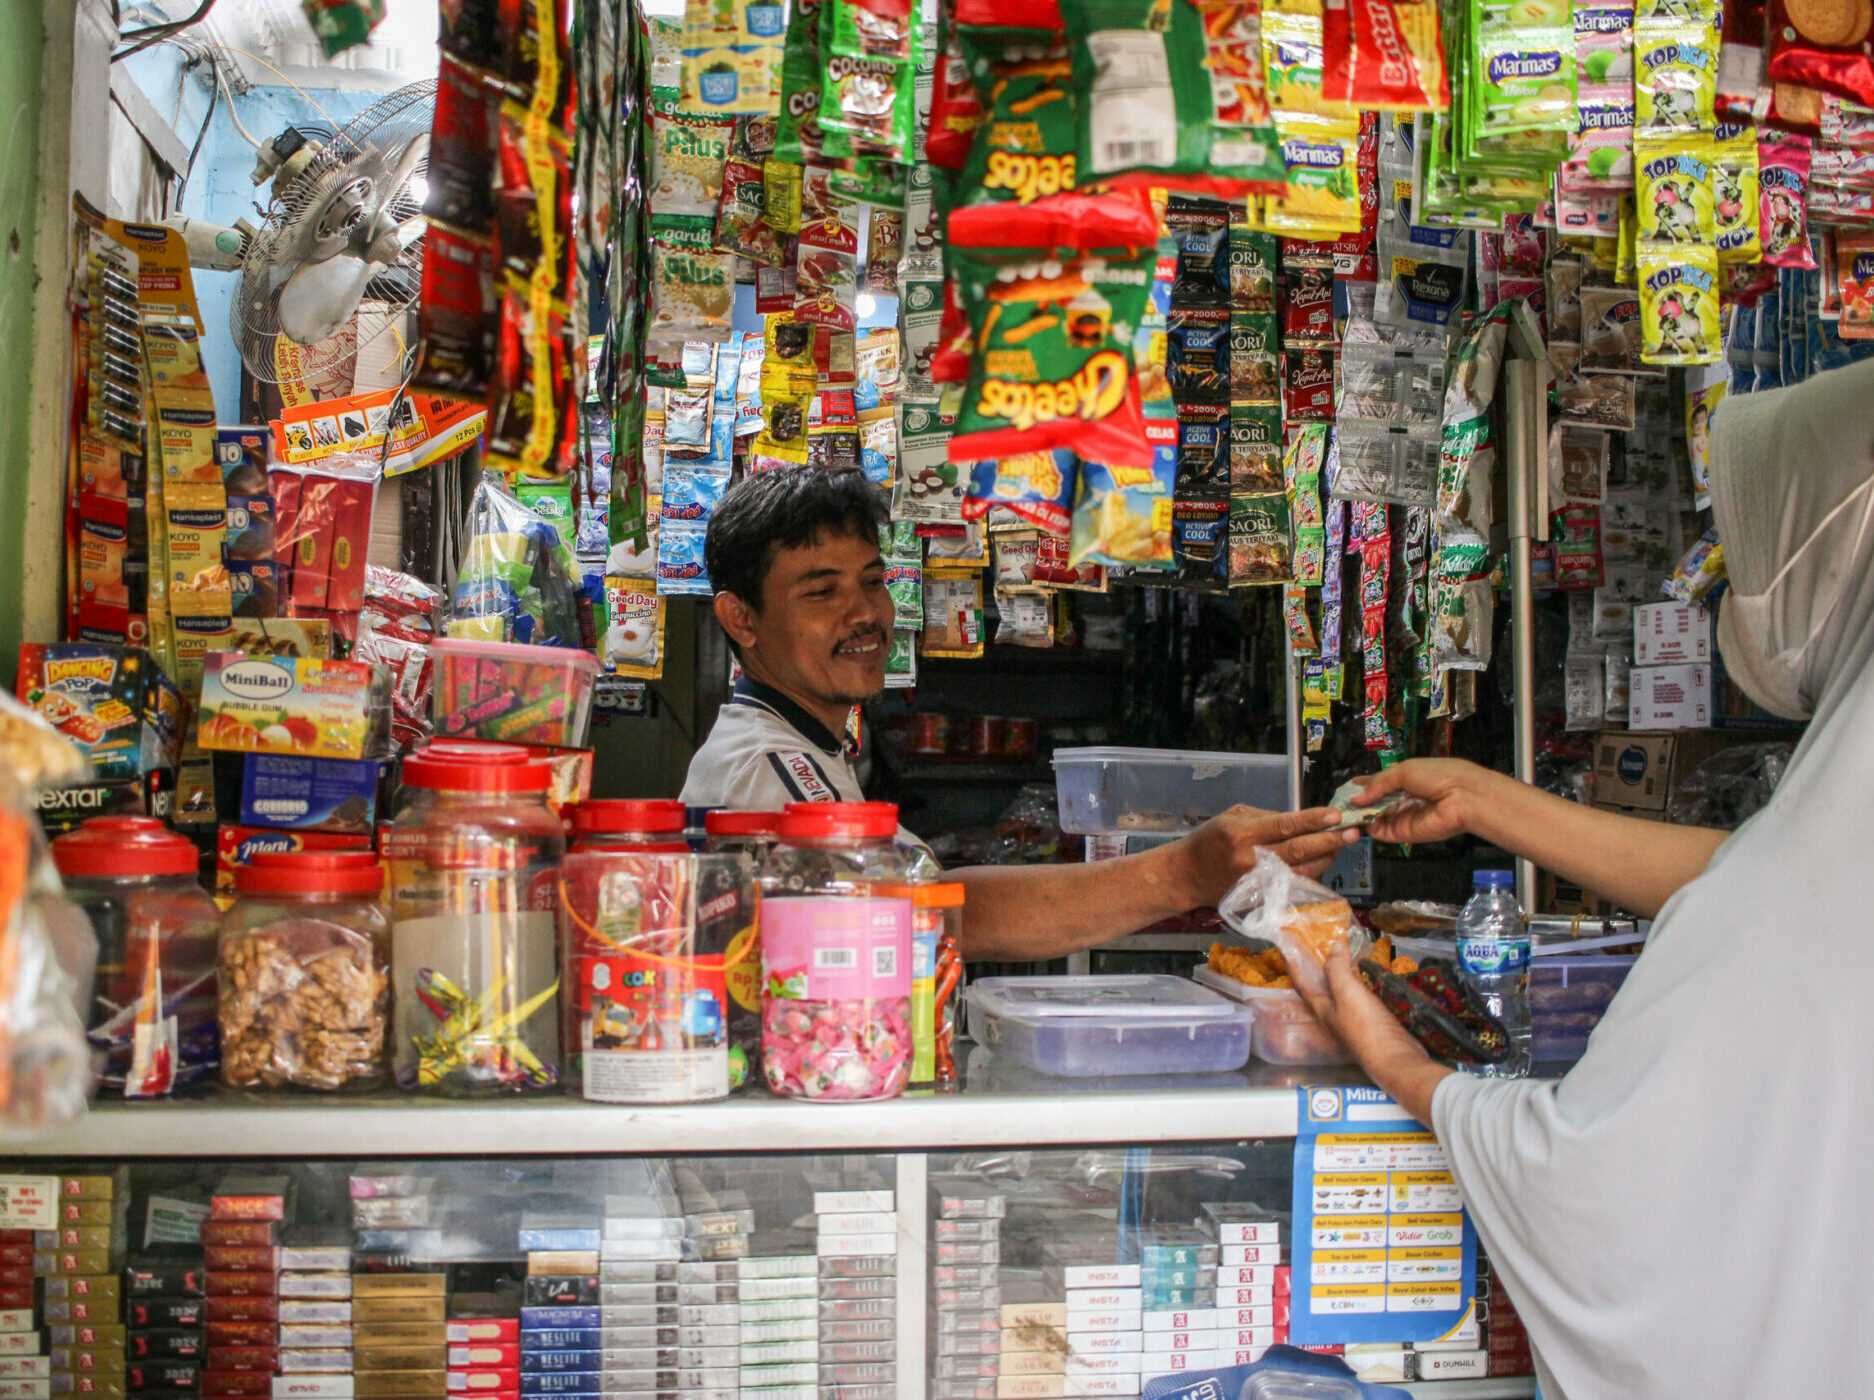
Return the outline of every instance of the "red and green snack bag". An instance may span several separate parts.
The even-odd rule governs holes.
[[[821,159],[823,142],[819,115],[824,77],[824,66],[820,49],[821,9],[828,0],[794,0],[784,46],[780,103],[773,155],[775,161],[796,166]]]
[[[931,165],[955,171],[962,169],[967,161],[975,133],[983,118],[983,106],[976,91],[948,4],[939,10],[939,47],[925,144],[926,158]]]
[[[1025,261],[1047,252],[1059,256],[1107,253],[1125,256],[1157,244],[1157,218],[1149,202],[1134,192],[1119,194],[1062,193],[1020,209],[994,204],[964,206],[953,211],[947,225],[947,244],[952,251],[961,250],[983,260]]]
[[[908,0],[827,0],[822,12],[821,49],[824,65],[819,114],[822,132],[846,137],[855,154],[872,154],[907,160],[912,148],[919,25]]]
[[[1084,458],[1126,466],[1150,461],[1131,353],[1134,333],[1144,310],[1156,262],[1155,245],[1127,258],[1036,259],[1022,264],[986,260],[956,249],[951,257],[973,337],[969,374],[949,450],[951,461],[964,462],[1064,447]]]
[[[1220,110],[1214,68],[1232,55],[1260,60],[1260,15],[1245,6],[1199,8],[1189,0],[1067,0],[1062,9],[1072,52],[1078,128],[1077,175],[1081,180],[1197,191],[1229,198],[1282,192],[1286,181],[1277,138],[1263,99],[1260,113],[1230,84],[1228,121]],[[1209,27],[1218,24],[1214,47]]]
[[[962,174],[958,205],[1030,203],[1076,189],[1079,138],[1072,64],[1064,34],[1043,29],[975,28],[959,26],[959,41],[984,111]]]

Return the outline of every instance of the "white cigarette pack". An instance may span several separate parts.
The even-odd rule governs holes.
[[[327,1375],[307,1374],[275,1375],[272,1380],[272,1395],[275,1400],[351,1400],[355,1393],[355,1377],[348,1374]]]
[[[1225,1267],[1264,1264],[1273,1265],[1281,1263],[1281,1246],[1277,1243],[1261,1244],[1226,1245],[1221,1248],[1220,1265]]]
[[[1177,1331],[1212,1330],[1221,1325],[1219,1310],[1212,1309],[1164,1310],[1145,1311],[1142,1315],[1142,1330],[1148,1333],[1161,1333]]]
[[[1065,1395],[1071,1397],[1126,1397],[1137,1396],[1140,1392],[1142,1379],[1139,1373],[1067,1376]]]
[[[1069,1264],[1060,1267],[1065,1289],[1118,1288],[1137,1288],[1141,1286],[1141,1270],[1137,1264]]]
[[[1067,1337],[1069,1353],[1075,1355],[1093,1355],[1123,1353],[1139,1353],[1143,1347],[1143,1333],[1136,1330],[1126,1331],[1068,1332]]]
[[[1138,1309],[1142,1307],[1143,1288],[1102,1288],[1098,1289],[1071,1289],[1066,1291],[1066,1307],[1074,1312],[1096,1309]]]
[[[1217,1287],[1221,1290],[1241,1287],[1274,1286],[1276,1279],[1276,1264],[1252,1264],[1250,1265],[1222,1266],[1218,1271]],[[1219,1303],[1223,1301],[1220,1294]]]
[[[1113,1331],[1139,1331],[1142,1324],[1142,1311],[1136,1307],[1125,1309],[1099,1308],[1079,1310],[1070,1307],[1067,1311],[1066,1325],[1069,1333]]]
[[[876,1233],[896,1235],[898,1229],[898,1214],[894,1211],[819,1214],[816,1219],[818,1233],[822,1237],[829,1235]]]
[[[817,1241],[817,1252],[821,1257],[890,1255],[897,1253],[898,1239],[895,1229],[892,1233],[819,1234]]]
[[[1444,1351],[1416,1352],[1415,1357],[1416,1374],[1419,1380],[1432,1381],[1484,1378],[1488,1373],[1488,1355],[1481,1350],[1466,1351]]]
[[[895,1191],[889,1189],[841,1190],[815,1191],[814,1208],[817,1214],[833,1214],[845,1212],[890,1211],[895,1210]]]

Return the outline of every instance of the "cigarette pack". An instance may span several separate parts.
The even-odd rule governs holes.
[[[1272,1265],[1281,1263],[1283,1250],[1279,1243],[1259,1243],[1255,1244],[1227,1245],[1221,1248],[1220,1264],[1225,1267],[1251,1265]]]
[[[524,1353],[524,1368],[531,1373],[556,1372],[587,1372],[601,1369],[605,1348],[529,1351]]]
[[[362,1274],[356,1276],[353,1294],[356,1299],[396,1297],[440,1297],[447,1292],[447,1276],[440,1272],[404,1272],[400,1273]]]
[[[822,1322],[849,1321],[876,1319],[889,1319],[897,1316],[897,1306],[895,1296],[863,1299],[845,1299],[827,1298],[820,1303],[818,1315]]]
[[[42,1355],[30,1356],[0,1357],[0,1379],[10,1380],[47,1378],[50,1374],[49,1358]]]
[[[1028,1326],[1050,1327],[1059,1330],[1065,1330],[1067,1315],[1066,1302],[1047,1301],[1043,1302],[1023,1302],[1002,1304],[1000,1311],[1001,1326],[1009,1328]]]
[[[133,1299],[123,1313],[129,1325],[136,1327],[201,1327],[204,1319],[203,1299],[196,1297],[155,1297]]]
[[[886,1234],[862,1233],[847,1235],[821,1234],[818,1238],[818,1251],[821,1257],[844,1256],[882,1256],[894,1254],[897,1247],[896,1233]]]
[[[115,1299],[80,1298],[46,1299],[41,1308],[44,1321],[50,1324],[107,1322],[122,1315],[122,1305]],[[24,1301],[30,1304],[31,1290],[26,1288]]]
[[[144,1328],[129,1333],[126,1342],[126,1355],[140,1359],[166,1358],[197,1358],[202,1355],[204,1340],[203,1329],[198,1328]]]
[[[588,1372],[570,1372],[520,1373],[520,1393],[525,1396],[592,1394],[601,1393],[603,1379],[598,1371]]]
[[[604,1325],[601,1308],[593,1306],[523,1306],[520,1315],[520,1324],[522,1332],[568,1328],[599,1328]]]
[[[625,1282],[639,1280],[643,1277],[642,1265],[654,1263],[673,1267],[682,1257],[684,1242],[678,1239],[606,1241],[599,1252],[600,1272],[602,1278],[612,1281]]]
[[[898,1332],[898,1323],[890,1319],[821,1322],[819,1326],[819,1340],[823,1346],[879,1342],[895,1340]]]
[[[1006,1216],[1007,1198],[999,1194],[977,1194],[961,1189],[946,1189],[940,1191],[937,1198],[937,1214],[939,1219],[1001,1219]]]
[[[1192,1331],[1177,1331],[1149,1334],[1150,1351],[1186,1352],[1218,1350],[1230,1343],[1225,1340],[1233,1335],[1217,1328]]]
[[[315,1324],[330,1325],[347,1324],[353,1322],[353,1304],[348,1301],[331,1301],[295,1299],[280,1301],[277,1305],[277,1318],[283,1324]]]
[[[278,1258],[279,1267],[286,1270],[345,1272],[352,1267],[352,1248],[348,1245],[289,1245],[280,1247]]]
[[[817,1273],[817,1263],[815,1255],[789,1255],[781,1256],[748,1257],[738,1261],[736,1267],[739,1278],[743,1280],[761,1280],[798,1277],[813,1278]]]
[[[126,1387],[132,1391],[155,1390],[195,1391],[199,1389],[200,1377],[204,1369],[200,1363],[193,1361],[128,1362],[125,1369]]]
[[[289,1324],[278,1327],[277,1340],[282,1347],[349,1348],[354,1345],[354,1329],[348,1324],[325,1325],[317,1324]]]
[[[676,1326],[680,1308],[674,1304],[651,1305],[609,1306],[604,1309],[605,1320],[608,1327]]]
[[[280,1306],[276,1297],[270,1296],[220,1296],[203,1299],[204,1322],[274,1320],[279,1316]]]
[[[790,1363],[788,1364],[743,1366],[739,1368],[739,1380],[742,1388],[788,1385],[818,1385],[818,1363]]]
[[[679,1282],[700,1283],[723,1283],[736,1281],[740,1277],[739,1268],[741,1260],[721,1260],[717,1261],[692,1260],[679,1262],[677,1266],[677,1278]]]
[[[793,1320],[814,1316],[822,1304],[811,1297],[801,1297],[745,1302],[729,1306],[737,1309],[737,1320],[744,1325]],[[685,1321],[689,1320],[691,1310],[683,1309],[682,1316]]]
[[[1151,1288],[1143,1291],[1142,1307],[1148,1310],[1166,1310],[1184,1308],[1201,1308],[1216,1307],[1223,1301],[1218,1288],[1213,1286],[1189,1288]]]
[[[518,1393],[520,1385],[520,1371],[517,1367],[452,1368],[447,1372],[447,1389],[452,1392],[485,1393],[493,1392]]]
[[[1068,1348],[1071,1354],[1090,1356],[1109,1354],[1137,1353],[1143,1349],[1143,1333],[1136,1330],[1123,1331],[1069,1332],[1067,1336]]]
[[[1281,1239],[1281,1224],[1273,1220],[1220,1221],[1217,1227],[1218,1242],[1222,1245],[1277,1244]]]
[[[1073,1289],[1065,1291],[1066,1307],[1069,1311],[1086,1311],[1102,1309],[1115,1310],[1137,1309],[1142,1306],[1143,1290],[1138,1288],[1111,1288],[1107,1289]]]
[[[783,1298],[814,1297],[818,1291],[818,1279],[810,1277],[745,1278],[733,1287],[726,1285],[680,1285],[679,1302],[709,1302],[734,1300],[738,1288],[740,1302],[757,1302]],[[730,1297],[718,1297],[714,1290],[720,1287],[729,1289]]]
[[[1286,1338],[1286,1327],[1263,1326],[1219,1330],[1215,1336],[1215,1346],[1220,1349],[1239,1349],[1266,1348]]]
[[[284,1219],[287,1198],[292,1180],[284,1175],[227,1178],[219,1185],[210,1201],[210,1218],[216,1220],[250,1220],[279,1221]],[[214,670],[217,657],[230,662],[239,662],[245,659],[239,655],[212,654],[208,659],[209,670]]]
[[[279,1276],[272,1272],[222,1271],[207,1273],[205,1277],[206,1292],[211,1296],[278,1297]]]
[[[821,1279],[890,1278],[896,1275],[897,1255],[891,1252],[885,1253],[846,1255],[821,1255],[818,1260],[818,1274]]]
[[[110,1250],[106,1249],[70,1250],[36,1251],[32,1263],[33,1271],[38,1274],[99,1275],[108,1273],[111,1268]]]
[[[452,1343],[448,1346],[446,1364],[451,1368],[517,1368],[521,1363],[522,1351],[517,1341],[504,1343]]]
[[[1142,1271],[1142,1294],[1160,1293],[1175,1290],[1217,1286],[1217,1268],[1183,1267],[1165,1266]]]
[[[940,1218],[933,1222],[932,1229],[937,1240],[980,1241],[1000,1239],[1001,1219],[988,1217],[972,1218]]]
[[[282,1362],[285,1355],[277,1346],[211,1347],[207,1353],[208,1369],[212,1371],[263,1371],[271,1374],[282,1369]],[[349,1364],[334,1369],[351,1370]],[[309,1367],[294,1367],[289,1369],[316,1369]]]
[[[220,1245],[206,1247],[203,1252],[205,1267],[211,1271],[274,1271],[280,1267],[278,1249],[271,1245]]]
[[[518,1235],[518,1246],[523,1252],[550,1251],[598,1251],[604,1233],[598,1224],[574,1218],[539,1218],[524,1215]]]
[[[33,1231],[30,1240],[18,1240],[0,1244],[0,1261],[8,1263],[30,1263],[32,1248],[48,1250],[109,1250],[112,1246],[112,1228],[107,1225],[61,1225],[55,1229]]]
[[[607,1260],[601,1255],[600,1277],[603,1282],[610,1284],[643,1284],[660,1283],[667,1284],[677,1282],[677,1261],[647,1261]]]
[[[999,1241],[938,1241],[934,1247],[934,1256],[937,1264],[999,1264],[1001,1259],[1000,1245]],[[1133,1266],[1132,1281],[1137,1282],[1137,1269]]]
[[[820,1383],[824,1386],[871,1385],[885,1384],[894,1381],[896,1376],[895,1365],[888,1363],[842,1363],[820,1366]]]
[[[1232,1311],[1239,1308],[1272,1305],[1278,1295],[1273,1284],[1256,1286],[1241,1286],[1219,1289],[1216,1301],[1219,1305],[1218,1311],[1226,1316]]]
[[[1240,1328],[1286,1326],[1290,1319],[1290,1304],[1286,1297],[1275,1301],[1272,1290],[1272,1301],[1267,1305],[1245,1307],[1229,1310],[1218,1310],[1218,1328]]]
[[[314,1375],[285,1375],[272,1378],[272,1400],[354,1400],[354,1377],[347,1375],[318,1376]]]
[[[431,1321],[441,1325],[446,1319],[446,1300],[440,1295],[432,1297],[372,1297],[355,1299],[351,1305],[353,1322],[408,1322]]]
[[[753,1209],[738,1208],[685,1213],[685,1236],[694,1239],[740,1234],[752,1234],[755,1226]],[[738,1197],[740,1193],[724,1193]]]
[[[128,1338],[128,1329],[119,1322],[56,1325],[47,1329],[48,1339],[52,1345],[84,1348],[105,1347],[125,1348]]]
[[[997,1400],[1058,1400],[1065,1395],[1065,1375],[1004,1375],[999,1378],[997,1384]]]
[[[528,1253],[528,1276],[557,1276],[598,1275],[600,1259],[599,1251],[595,1248],[590,1250],[538,1250]]]
[[[552,1328],[523,1331],[518,1334],[520,1352],[524,1355],[556,1351],[596,1351],[602,1347],[607,1333],[598,1328]]]
[[[208,1220],[201,1223],[201,1242],[204,1247],[269,1245],[275,1243],[279,1225],[273,1221]]]
[[[97,1199],[61,1199],[57,1206],[57,1215],[61,1224],[84,1225],[112,1225],[115,1219],[116,1203],[113,1198]]]
[[[528,1275],[523,1282],[523,1299],[526,1306],[571,1306],[596,1304],[600,1302],[600,1282],[595,1272],[587,1275]]]
[[[831,1190],[815,1192],[814,1209],[817,1214],[822,1215],[856,1212],[889,1212],[895,1210],[895,1193],[889,1189],[866,1190]]]
[[[931,1361],[934,1376],[942,1380],[975,1378],[992,1380],[1000,1373],[1001,1359],[998,1355],[982,1356],[963,1356],[939,1355]]]
[[[937,1315],[937,1330],[939,1334],[952,1333],[979,1334],[984,1333],[999,1333],[1002,1329],[1002,1321],[998,1311],[985,1309],[978,1311],[963,1311],[942,1313]]]
[[[1137,1373],[1141,1368],[1139,1352],[1112,1352],[1097,1354],[1085,1354],[1069,1353],[1066,1369],[1077,1375],[1114,1374]]]
[[[1218,1269],[1216,1283],[1220,1290],[1233,1289],[1243,1287],[1274,1286],[1277,1266],[1273,1264],[1226,1265]],[[1263,1248],[1258,1246],[1248,1246],[1247,1248]]]
[[[1000,1269],[991,1265],[941,1265],[932,1267],[931,1280],[934,1285],[950,1285],[966,1287],[977,1287],[995,1285],[1000,1277]]]
[[[830,1235],[878,1233],[896,1235],[898,1228],[898,1214],[894,1211],[822,1213],[816,1219],[817,1232],[822,1236]],[[981,1224],[987,1222],[963,1222]]]
[[[1136,1306],[1129,1309],[1114,1309],[1102,1308],[1079,1310],[1071,1309],[1067,1311],[1066,1329],[1070,1332],[1140,1331],[1142,1324],[1142,1311]]]
[[[361,1229],[414,1229],[429,1226],[432,1213],[432,1198],[426,1195],[406,1197],[383,1197],[353,1198],[352,1213],[354,1227]]]
[[[1066,1386],[1064,1394],[1069,1397],[1127,1397],[1140,1395],[1142,1378],[1139,1373],[1117,1374],[1069,1375],[1065,1378]]]
[[[359,1400],[435,1400],[446,1395],[446,1372],[439,1370],[425,1371],[356,1372],[356,1394]]]
[[[783,1363],[817,1362],[821,1351],[817,1339],[809,1338],[802,1340],[795,1340],[752,1344],[739,1347],[739,1364],[743,1366],[756,1366]]]
[[[42,1333],[35,1330],[15,1330],[0,1333],[0,1356],[38,1355],[41,1351]]]
[[[51,1382],[49,1378],[36,1379],[0,1379],[0,1400],[50,1400],[51,1392]]]
[[[896,1281],[891,1277],[865,1277],[861,1278],[827,1278],[820,1281],[818,1296],[823,1301],[869,1300],[895,1297]]]
[[[680,1289],[689,1287],[703,1290],[709,1294],[708,1301],[736,1301],[735,1285],[680,1285],[673,1283],[624,1283],[620,1284],[606,1283],[601,1285],[599,1303],[608,1310],[621,1307],[642,1307],[647,1305],[676,1306],[681,1298]]]
[[[210,1397],[249,1396],[268,1396],[271,1392],[271,1384],[276,1378],[261,1372],[218,1372],[208,1371],[201,1376],[202,1395]]]
[[[354,1345],[353,1354],[356,1370],[414,1370],[443,1369],[446,1364],[446,1347],[438,1336],[433,1343],[402,1343]]]
[[[520,1329],[518,1316],[477,1318],[450,1318],[446,1325],[446,1340],[452,1344],[500,1343],[520,1343]]]
[[[334,1273],[294,1271],[281,1273],[278,1277],[278,1295],[283,1299],[302,1299],[331,1301],[351,1298],[354,1290],[353,1276],[347,1273]],[[369,1279],[370,1275],[360,1275],[359,1279]]]
[[[1066,1354],[1059,1350],[1021,1352],[1009,1354],[1000,1357],[999,1375],[1063,1374],[1065,1370]]]
[[[68,1299],[88,1298],[115,1301],[125,1292],[125,1279],[116,1274],[101,1275],[63,1275],[40,1280],[45,1298]],[[196,1287],[192,1290],[177,1290],[183,1294],[200,1294],[200,1270],[195,1273]],[[134,1289],[130,1291],[137,1296],[144,1296],[143,1292]]]

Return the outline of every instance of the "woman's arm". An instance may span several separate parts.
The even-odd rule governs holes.
[[[1298,979],[1295,985],[1318,1019],[1336,1034],[1374,1082],[1423,1126],[1432,1127],[1432,1101],[1439,1083],[1454,1072],[1433,1058],[1362,982],[1345,948],[1332,951],[1325,963],[1327,992],[1312,993]]]
[[[1507,776],[1462,760],[1410,760],[1367,778],[1354,804],[1363,807],[1397,791],[1409,798],[1394,813],[1374,821],[1368,830],[1380,841],[1407,843],[1439,841],[1467,831],[1643,916],[1654,916],[1672,895],[1701,873],[1729,832],[1646,820],[1591,808],[1551,794]]]

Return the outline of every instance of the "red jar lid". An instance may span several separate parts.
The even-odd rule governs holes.
[[[716,809],[705,813],[705,829],[709,836],[771,835],[778,831],[783,814],[778,812],[746,810]]]
[[[888,838],[895,836],[898,825],[898,805],[890,803],[865,802],[861,803],[789,803],[783,814],[778,834],[784,839],[841,837]]]
[[[598,799],[580,803],[572,809],[571,818],[574,833],[581,836],[609,833],[681,833],[686,827],[686,810],[682,802],[672,799]]]
[[[108,816],[89,819],[77,829],[52,841],[54,861],[62,877],[99,877],[196,876],[201,858],[193,842],[171,831],[157,818],[137,816]]]
[[[518,745],[466,741],[430,741],[405,759],[402,766],[403,785],[428,790],[488,793],[525,793],[549,791],[553,777],[550,763],[536,758],[532,750]]]
[[[374,852],[367,851],[267,852],[256,854],[247,865],[237,868],[235,877],[237,891],[242,894],[321,894],[375,896],[382,891],[382,869]]]

